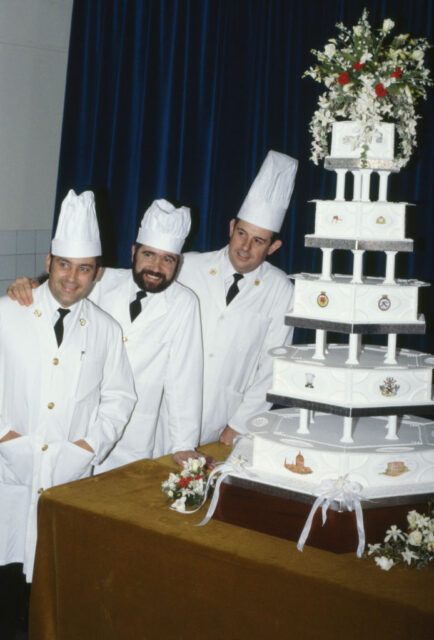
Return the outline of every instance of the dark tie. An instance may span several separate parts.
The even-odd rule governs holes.
[[[58,308],[59,317],[54,326],[54,330],[59,348],[63,340],[64,328],[63,321],[65,316],[70,312],[70,309]]]
[[[234,281],[229,288],[227,293],[226,296],[226,304],[229,305],[230,303],[235,297],[239,292],[238,283],[238,281],[244,277],[243,275],[238,273],[234,273],[233,275]]]
[[[142,309],[141,305],[141,301],[145,296],[146,298],[146,292],[144,291],[139,291],[138,293],[137,291],[136,299],[130,303],[130,314],[131,322],[133,322],[140,313]]]

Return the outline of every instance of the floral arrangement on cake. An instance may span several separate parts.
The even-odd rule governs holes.
[[[204,456],[199,458],[189,458],[187,462],[183,462],[183,470],[179,473],[170,473],[169,478],[162,482],[162,491],[167,494],[168,500],[173,502],[170,508],[181,512],[185,512],[187,507],[195,507],[201,505],[204,499],[205,491],[207,483],[206,460]]]
[[[367,556],[373,556],[376,563],[382,570],[390,570],[393,566],[404,562],[419,569],[426,567],[434,559],[434,508],[429,515],[421,514],[414,510],[410,511],[407,515],[408,527],[408,533],[401,531],[396,525],[392,525],[386,532],[384,543],[379,543],[372,545],[368,545]]]
[[[319,107],[315,112],[310,124],[310,130],[313,135],[311,158],[316,165],[328,154],[328,137],[334,121],[351,120],[359,123],[358,135],[354,145],[362,149],[361,158],[362,166],[366,166],[367,149],[382,120],[395,123],[398,140],[398,151],[396,160],[401,167],[407,163],[416,144],[416,122],[419,117],[415,110],[416,104],[427,97],[427,88],[432,85],[428,69],[424,67],[425,53],[430,46],[426,38],[413,38],[409,34],[391,35],[394,25],[392,19],[385,19],[380,29],[373,29],[368,21],[368,12],[365,8],[361,17],[355,26],[350,29],[340,22],[336,26],[339,31],[337,38],[330,38],[323,51],[311,50],[319,62],[304,73],[303,77],[310,76],[317,82],[326,84],[326,91],[319,96]]]

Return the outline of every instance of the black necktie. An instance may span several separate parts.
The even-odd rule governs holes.
[[[243,275],[238,273],[234,273],[233,275],[234,281],[229,288],[227,293],[226,296],[226,304],[229,305],[230,303],[235,297],[239,292],[238,283],[238,281],[244,277]]]
[[[136,299],[130,303],[130,314],[131,322],[133,322],[140,313],[142,309],[141,304],[141,300],[146,296],[146,292],[144,291],[138,291],[136,297]]]
[[[64,328],[63,321],[65,316],[70,312],[70,309],[58,308],[59,317],[54,326],[54,330],[59,348],[63,340]]]

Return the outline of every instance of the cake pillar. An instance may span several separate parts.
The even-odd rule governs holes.
[[[341,200],[341,201],[345,200],[344,194],[345,192],[345,178],[347,171],[346,169],[336,169],[337,178],[336,189],[336,195],[335,200]]]
[[[352,417],[344,417],[344,424],[343,435],[340,441],[346,443],[352,443],[353,441],[352,435],[353,419]]]
[[[387,433],[386,437],[384,438],[387,440],[397,440],[399,439],[397,435],[397,428],[398,416],[396,415],[391,415],[393,416],[388,416]]]
[[[352,171],[354,179],[353,186],[353,200],[358,201],[362,200],[361,199],[361,174],[359,170],[354,170],[356,171]]]
[[[309,426],[310,422],[309,415],[310,411],[309,410],[300,408],[299,413],[299,428],[297,429],[297,433],[302,434],[308,434],[310,433]]]
[[[331,273],[331,263],[333,248],[322,248],[323,259],[322,260],[322,270],[321,279],[328,281],[332,280]]]
[[[359,359],[361,348],[361,334],[350,334],[349,339],[349,347],[348,358],[345,364],[352,365],[359,365]]]
[[[353,270],[352,283],[363,283],[362,275],[362,271],[363,261],[364,250],[355,249],[357,250],[352,250],[353,256]]]
[[[390,174],[390,171],[379,171],[379,195],[378,200],[382,202],[388,201],[387,200],[388,178]]]
[[[361,179],[361,201],[370,201],[370,177],[373,170],[367,169],[360,169]]]
[[[315,352],[312,359],[319,360],[324,360],[325,358],[325,330],[320,330],[316,330]]]
[[[395,284],[395,259],[397,252],[395,251],[386,251],[386,272],[384,282],[386,284]]]
[[[388,339],[387,352],[384,361],[385,364],[397,364],[396,356],[397,334],[388,334]]]

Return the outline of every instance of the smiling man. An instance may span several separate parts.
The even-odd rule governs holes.
[[[45,489],[90,475],[93,465],[103,460],[119,437],[130,416],[136,400],[131,369],[124,349],[120,327],[114,320],[86,298],[98,274],[101,249],[93,193],[86,192],[78,196],[71,190],[63,202],[56,232],[47,261],[48,280],[34,292],[33,304],[28,307],[20,306],[6,297],[0,298],[0,565],[23,564],[27,581],[31,582],[36,541],[36,515],[39,496]],[[14,605],[0,598],[0,625],[12,612]],[[3,575],[0,571],[0,593]],[[10,637],[6,631],[2,637]]]
[[[286,155],[270,150],[253,184],[236,219],[231,220],[229,228],[229,245],[220,251],[200,254],[191,252],[184,256],[184,262],[178,280],[196,292],[200,302],[204,353],[204,399],[201,444],[218,440],[230,446],[237,434],[246,432],[245,424],[248,419],[270,407],[264,398],[272,383],[272,358],[267,354],[270,348],[291,342],[292,330],[285,327],[284,318],[292,303],[293,288],[285,273],[266,262],[266,258],[283,246],[278,235],[292,194],[298,162]]]

